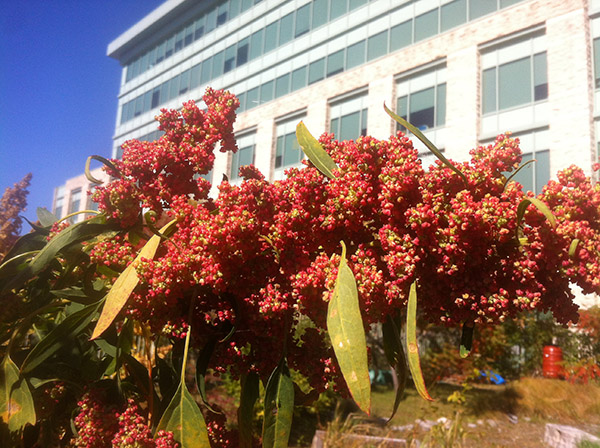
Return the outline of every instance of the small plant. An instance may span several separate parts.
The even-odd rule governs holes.
[[[462,448],[463,446],[466,435],[465,431],[462,426],[461,412],[456,412],[454,420],[448,420],[444,418],[438,420],[438,424],[434,425],[424,439],[421,448]]]

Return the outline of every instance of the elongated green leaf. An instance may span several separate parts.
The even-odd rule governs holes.
[[[571,243],[568,252],[568,254],[570,258],[574,258],[580,241],[579,239],[573,239]]]
[[[19,271],[26,268],[26,261],[32,259],[39,251],[31,251],[29,252],[22,253],[4,261],[0,266],[0,278],[16,275]]]
[[[39,273],[49,265],[59,252],[69,245],[82,241],[92,236],[98,235],[110,228],[110,225],[102,222],[103,217],[100,217],[74,224],[62,231],[51,239],[48,243],[31,261],[28,266],[24,269],[10,282],[4,286],[3,292],[19,286],[26,281]]]
[[[56,327],[49,333],[31,350],[21,366],[21,373],[25,374],[30,372],[56,353],[60,348],[64,346],[65,341],[70,341],[84,331],[90,323],[101,305],[102,301],[86,306],[82,309],[68,316]]]
[[[139,279],[136,270],[136,266],[142,258],[151,259],[153,258],[159,246],[162,238],[157,235],[153,235],[141,250],[135,259],[121,274],[117,279],[107,295],[105,304],[100,317],[93,332],[91,339],[94,339],[101,335],[112,323],[126,303],[134,289],[139,284]],[[172,220],[159,231],[164,234],[177,220]]]
[[[341,370],[350,392],[360,409],[370,415],[371,394],[365,333],[360,310],[357,286],[352,270],[348,266],[346,260],[346,247],[342,240],[342,252],[333,294],[328,306],[327,325],[333,348]]]
[[[291,429],[294,403],[294,389],[293,384],[285,357],[284,356],[276,368],[272,373],[268,381],[265,392],[265,406],[263,428],[263,448],[287,448]]]
[[[0,371],[0,416],[4,422],[8,423],[9,430],[12,432],[20,430],[28,423],[34,425],[36,421],[36,414],[33,399],[30,391],[25,379],[19,376],[19,371],[17,367],[7,354],[2,364]]]
[[[101,156],[93,155],[88,157],[86,161],[85,168],[85,174],[87,178],[90,182],[102,185],[103,181],[97,179],[92,176],[90,170],[90,166],[91,160],[95,160],[99,161],[111,169],[116,175],[120,172],[114,165],[111,161]]]
[[[474,328],[474,324],[470,324],[464,323],[462,327],[462,332],[460,346],[460,355],[462,359],[468,357],[471,351],[472,347]]]
[[[191,328],[188,328],[188,332],[185,345],[183,361],[179,386],[166,410],[165,410],[157,427],[156,431],[164,430],[173,432],[174,439],[180,443],[181,448],[210,448],[210,444],[205,421],[201,412],[193,398],[189,392],[185,383],[185,375],[187,358]]]
[[[297,125],[296,132],[296,136],[299,144],[303,151],[311,162],[322,174],[331,179],[335,178],[333,171],[337,169],[337,165],[317,140],[312,135],[308,130],[302,121]]]
[[[253,444],[253,427],[254,406],[259,396],[259,377],[257,373],[252,372],[242,376],[241,380],[241,386],[240,405],[237,412],[239,432],[240,448],[252,448]]]
[[[384,108],[388,115],[395,120],[395,121],[409,130],[442,162],[460,176],[467,185],[468,181],[465,175],[449,161],[435,145],[417,128],[404,119],[393,112],[384,104]]]
[[[519,172],[530,164],[537,162],[537,160],[535,159],[531,159],[524,163],[519,166],[506,180],[504,184],[504,189],[506,189],[506,187],[509,183]]]
[[[40,223],[42,227],[49,227],[53,225],[57,220],[56,216],[45,208],[41,207],[37,207],[36,212],[36,214]]]
[[[383,337],[384,352],[389,363],[393,368],[396,374],[398,387],[396,393],[395,399],[391,416],[389,417],[388,422],[392,420],[397,410],[405,389],[408,375],[408,370],[406,362],[406,356],[403,349],[400,331],[400,320],[388,315],[388,316],[382,327]]]
[[[526,210],[531,203],[545,216],[552,228],[556,227],[556,220],[554,216],[548,206],[540,200],[536,198],[530,197],[525,197],[519,204],[517,210],[517,225],[516,229],[517,233],[517,240],[519,240],[518,233],[520,226]]]
[[[420,364],[419,354],[416,333],[416,316],[417,304],[416,281],[414,281],[410,288],[407,312],[407,343],[409,367],[415,386],[419,394],[425,399],[430,401],[434,401],[432,397],[429,394],[425,385]]]

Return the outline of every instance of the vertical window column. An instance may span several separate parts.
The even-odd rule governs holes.
[[[238,151],[232,155],[231,162],[230,176],[229,177],[230,181],[235,182],[240,180],[239,171],[240,167],[254,164],[255,154],[255,133],[253,133],[242,135],[236,138],[238,147]]]
[[[354,140],[361,136],[367,135],[367,111],[368,109],[366,92],[362,92],[352,96],[337,100],[334,99],[330,104],[330,132],[334,133],[338,140]]]

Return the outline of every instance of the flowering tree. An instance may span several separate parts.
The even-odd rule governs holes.
[[[22,226],[22,219],[19,215],[25,208],[27,204],[26,198],[28,194],[28,188],[32,176],[30,172],[19,182],[15,184],[12,188],[7,187],[3,195],[0,199],[0,256],[4,256],[17,240]]]
[[[1,295],[6,309],[19,311],[2,319],[3,354],[1,416],[5,423],[5,438],[13,440],[32,426],[44,437],[71,441],[71,446],[251,446],[258,441],[252,430],[252,409],[259,396],[259,382],[265,384],[262,444],[269,447],[287,445],[294,403],[307,400],[330,387],[353,398],[362,410],[370,412],[370,390],[365,332],[375,323],[383,323],[385,352],[403,384],[409,370],[421,395],[429,399],[419,365],[415,325],[416,305],[429,320],[463,326],[462,353],[467,356],[475,324],[501,322],[527,310],[550,310],[563,323],[578,320],[569,283],[576,283],[586,292],[600,292],[600,190],[576,166],[563,171],[536,198],[506,176],[517,171],[522,158],[517,140],[501,134],[492,145],[471,150],[471,161],[456,163],[446,160],[422,134],[393,113],[388,113],[427,143],[441,161],[425,170],[410,140],[401,132],[384,142],[368,136],[341,143],[326,133],[317,141],[300,122],[296,136],[308,159],[302,168],[290,168],[285,179],[269,183],[253,165],[240,168],[241,183],[221,182],[217,198],[209,197],[210,183],[201,176],[213,169],[214,151],[237,152],[233,129],[237,99],[227,92],[206,90],[204,111],[190,101],[179,111],[163,111],[158,120],[164,135],[155,142],[127,141],[122,160],[105,161],[113,182],[95,188],[100,215],[64,229],[47,219],[0,267]],[[222,413],[205,400],[206,370],[229,373],[242,384],[237,427],[224,422]],[[204,401],[202,413],[185,384],[188,352],[196,353],[195,373],[198,396]],[[291,369],[307,378],[312,390],[302,390],[292,383]],[[54,410],[79,409],[72,428]],[[398,335],[405,324],[407,340],[403,343]],[[47,232],[47,244],[38,238]]]

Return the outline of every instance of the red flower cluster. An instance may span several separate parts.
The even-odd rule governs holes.
[[[233,375],[255,369],[264,376],[273,370],[287,341],[289,365],[309,377],[315,387],[322,388],[327,380],[336,380],[338,371],[325,332],[327,306],[337,273],[341,239],[348,247],[348,264],[356,278],[365,326],[385,319],[387,315],[405,306],[410,284],[418,280],[419,306],[431,320],[454,324],[465,322],[500,322],[523,310],[551,310],[561,322],[578,319],[568,284],[577,283],[587,292],[600,292],[600,190],[575,167],[560,173],[558,182],[551,182],[539,197],[556,216],[556,228],[532,204],[519,222],[517,208],[525,196],[519,183],[506,182],[505,173],[515,170],[522,158],[518,142],[503,134],[492,145],[472,150],[470,161],[456,164],[464,178],[440,162],[425,171],[410,140],[401,133],[383,142],[367,136],[341,143],[325,133],[319,141],[338,166],[335,179],[327,179],[308,161],[303,169],[289,169],[286,179],[270,183],[254,168],[241,168],[242,184],[221,183],[217,199],[208,198],[209,183],[197,176],[211,170],[218,141],[222,151],[236,151],[232,130],[237,100],[228,93],[209,90],[204,98],[208,110],[202,112],[191,101],[180,111],[164,111],[158,120],[165,135],[154,143],[127,142],[122,161],[114,161],[121,177],[95,194],[101,208],[126,228],[136,222],[143,207],[153,210],[160,219],[177,218],[176,232],[160,248],[154,260],[142,260],[137,269],[141,280],[126,311],[159,331],[182,335],[190,323],[198,345],[231,336],[215,353],[210,364],[217,370],[231,365]],[[117,249],[108,250],[106,262],[114,264],[108,254],[120,254]]]

